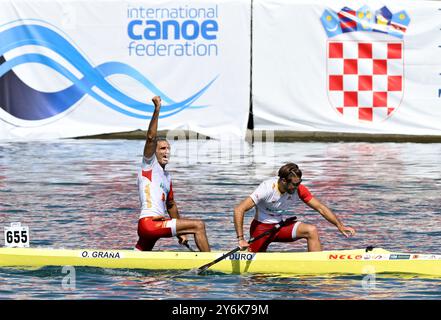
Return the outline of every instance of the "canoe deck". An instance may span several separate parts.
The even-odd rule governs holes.
[[[352,274],[399,273],[441,276],[441,255],[399,253],[391,252],[380,248],[376,248],[368,252],[364,249],[348,250],[337,250],[317,252],[275,252],[259,253],[239,252],[212,266],[210,270],[228,273],[260,273],[283,274],[319,275],[328,274]],[[108,268],[163,270],[195,269],[216,259],[226,252],[192,252],[158,251],[142,252],[131,250],[115,250],[81,249],[76,250],[62,249],[32,248],[0,248],[0,267],[32,267],[55,266],[78,266]]]

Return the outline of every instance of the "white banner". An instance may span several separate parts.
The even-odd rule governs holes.
[[[319,131],[326,132],[379,133],[427,135],[441,135],[441,3],[437,1],[305,1],[255,0],[253,14],[253,108],[255,128],[263,130]]]
[[[140,129],[146,130],[153,110],[151,99],[154,95],[161,95],[163,102],[159,123],[159,130],[181,129],[195,131],[218,139],[227,135],[244,138],[249,113],[250,19],[250,1],[176,1],[151,0],[139,1],[0,1],[0,139],[41,139],[83,136]]]

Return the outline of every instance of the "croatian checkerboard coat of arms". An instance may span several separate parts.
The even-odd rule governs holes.
[[[350,121],[377,123],[388,119],[400,105],[403,97],[404,87],[404,46],[403,37],[410,22],[408,14],[404,11],[393,13],[385,6],[373,12],[367,5],[355,10],[345,7],[338,12],[326,8],[321,17],[321,21],[328,37],[327,46],[327,83],[328,95],[330,103],[341,116]]]

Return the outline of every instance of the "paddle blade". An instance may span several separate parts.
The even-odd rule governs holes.
[[[195,269],[198,276],[199,275],[200,275],[206,271],[211,265],[209,266],[204,266],[197,269]]]
[[[199,270],[198,268],[195,268],[188,270],[181,274],[183,276],[188,276],[199,275]]]

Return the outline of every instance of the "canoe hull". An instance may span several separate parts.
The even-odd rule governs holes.
[[[441,255],[395,253],[378,248],[368,252],[363,249],[314,252],[280,252],[258,253],[240,252],[212,266],[210,270],[228,273],[258,273],[315,275],[332,274],[358,274],[389,273],[400,273],[441,276]],[[159,252],[142,252],[130,250],[97,250],[91,249],[77,250],[30,248],[0,248],[0,267],[32,267],[55,266],[80,266],[106,268],[141,269],[156,270],[186,270],[195,269],[214,260],[226,252],[175,252],[171,251]]]

